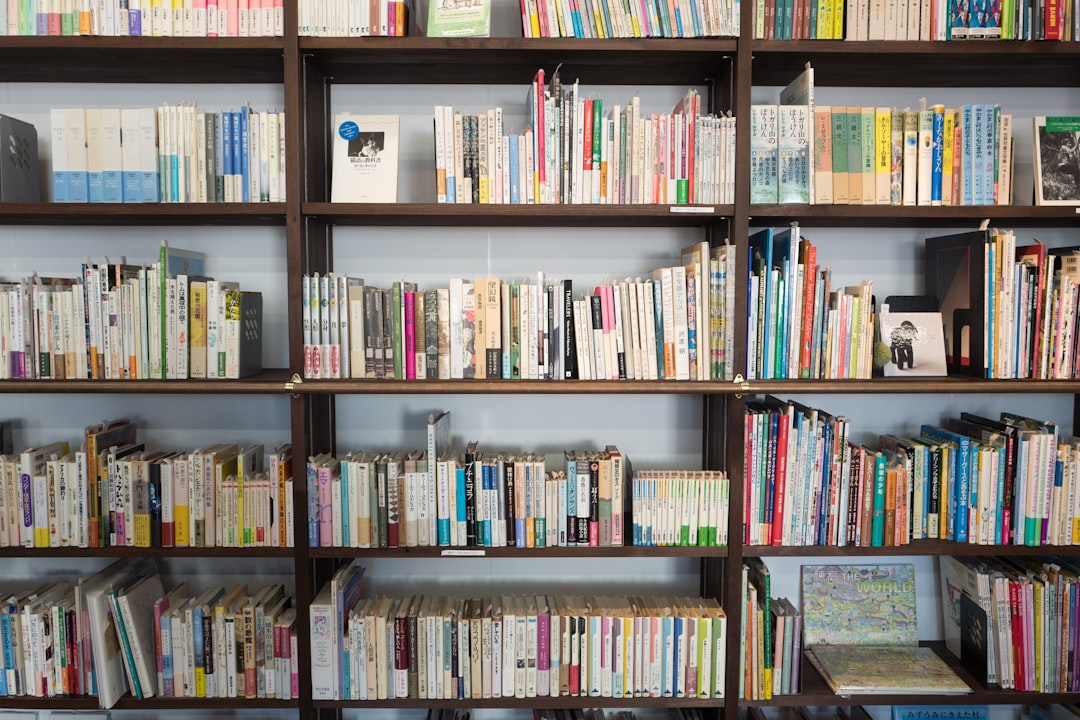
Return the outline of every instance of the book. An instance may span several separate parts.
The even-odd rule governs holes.
[[[489,37],[491,30],[491,0],[429,0],[429,5],[425,33],[426,37]]]
[[[1033,121],[1035,205],[1080,205],[1080,116],[1034,116]]]
[[[399,115],[360,115],[340,113],[335,116],[332,128],[333,142],[333,168],[331,188],[331,202],[382,203],[397,203],[399,140]]]
[[[807,650],[807,657],[836,694],[845,696],[867,694],[923,694],[958,695],[970,693],[972,689],[930,648],[917,646],[817,645]]]
[[[804,642],[808,648],[824,645],[914,646],[917,642],[914,565],[908,564],[889,564],[885,565],[806,565],[802,567],[802,599]]]

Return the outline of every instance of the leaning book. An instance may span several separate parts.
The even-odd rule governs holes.
[[[931,648],[916,646],[837,646],[819,645],[807,651],[808,658],[837,695],[882,694],[922,694],[957,695],[970,693],[971,689]]]
[[[1036,116],[1033,120],[1034,159],[1035,163],[1035,205],[1080,206],[1080,116]]]
[[[365,203],[397,203],[399,131],[399,115],[356,115],[339,112],[332,127],[333,143],[332,202]]]

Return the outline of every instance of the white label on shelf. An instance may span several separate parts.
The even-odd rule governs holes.
[[[676,205],[669,208],[671,213],[684,213],[707,214],[712,214],[715,212],[715,208],[711,206],[694,206]]]
[[[444,550],[441,552],[441,556],[446,557],[482,557],[486,555],[486,551],[482,549],[472,550],[456,550],[452,549],[450,550]]]

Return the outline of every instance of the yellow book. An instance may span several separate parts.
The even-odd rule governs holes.
[[[956,204],[953,197],[953,162],[954,144],[955,110],[951,109],[945,111],[944,116],[942,183],[942,205],[952,205]]]
[[[174,546],[179,547],[188,547],[191,543],[190,505],[190,464],[188,455],[182,455],[173,463],[174,505]]]
[[[833,20],[832,39],[844,39],[845,0],[832,0],[832,16]]]
[[[890,205],[891,165],[891,139],[892,117],[891,109],[887,107],[879,107],[875,109],[874,124],[875,135],[874,142],[875,194],[875,205]]]
[[[189,315],[189,370],[191,378],[207,378],[207,284],[205,280],[191,280],[189,291],[190,310]]]

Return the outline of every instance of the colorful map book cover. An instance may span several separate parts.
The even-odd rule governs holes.
[[[971,688],[929,647],[847,645],[840,646],[819,645],[808,650],[808,658],[837,695],[876,694],[937,694],[942,695],[971,693]]]
[[[802,568],[802,602],[804,621],[804,643],[808,648],[820,645],[876,645],[913,646],[917,644],[917,632],[914,565],[908,563],[873,565],[807,565]]]

